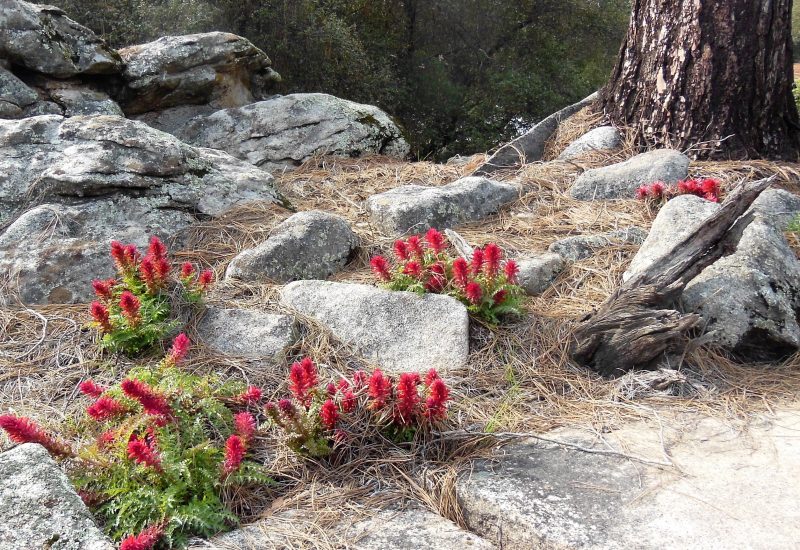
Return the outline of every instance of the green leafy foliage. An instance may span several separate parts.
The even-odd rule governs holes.
[[[475,249],[469,262],[464,258],[451,256],[447,241],[437,229],[430,229],[423,239],[418,236],[412,236],[407,241],[399,240],[394,243],[395,266],[391,266],[384,256],[374,256],[371,261],[373,271],[389,290],[445,294],[460,300],[473,316],[491,325],[497,325],[505,315],[520,314],[523,291],[516,283],[517,265],[513,260],[503,260],[503,253],[497,245],[490,243],[483,248]]]

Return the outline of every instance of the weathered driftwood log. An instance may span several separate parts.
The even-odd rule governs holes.
[[[750,221],[750,216],[743,216],[753,202],[772,182],[771,178],[741,185],[727,197],[719,211],[669,252],[657,260],[646,270],[632,277],[611,295],[594,313],[587,315],[575,332],[570,352],[574,361],[592,368],[605,376],[618,376],[632,369],[645,369],[654,367],[665,352],[678,353],[684,350],[689,341],[689,331],[701,325],[701,316],[691,313],[685,314],[674,309],[674,305],[687,284],[703,270],[721,257],[731,252],[743,230]]]

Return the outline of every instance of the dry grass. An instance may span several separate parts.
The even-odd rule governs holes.
[[[680,363],[685,383],[641,392],[635,378],[611,382],[569,363],[566,351],[577,320],[604,301],[616,288],[637,247],[619,244],[599,251],[591,258],[572,264],[543,295],[526,300],[526,314],[495,331],[473,324],[469,364],[451,373],[454,398],[451,429],[477,432],[474,437],[451,440],[430,435],[406,446],[392,445],[373,434],[347,456],[338,457],[332,465],[299,460],[271,438],[262,438],[258,454],[280,483],[247,494],[231,495],[245,518],[268,515],[279,519],[288,510],[306,510],[303,521],[290,518],[276,524],[298,548],[314,540],[317,547],[335,546],[336,541],[321,532],[348,515],[410,498],[462,524],[453,488],[456,475],[473,459],[487,455],[495,441],[479,432],[541,432],[564,425],[604,430],[630,420],[652,418],[655,411],[693,411],[737,420],[800,397],[800,355],[780,365],[739,365],[715,350],[701,349],[690,354]],[[54,427],[87,403],[75,393],[76,384],[88,375],[108,383],[119,380],[131,365],[131,360],[100,355],[82,324],[87,321],[83,306],[24,308],[20,306],[0,310],[0,408],[31,415]],[[480,223],[459,227],[459,233],[474,245],[497,241],[512,257],[542,252],[555,240],[571,235],[590,234],[633,226],[648,229],[656,213],[635,200],[589,203],[572,200],[565,191],[582,170],[623,160],[634,153],[629,139],[620,151],[593,153],[572,162],[534,163],[500,177],[521,183],[523,194],[509,209]],[[443,185],[469,173],[483,157],[461,166],[409,163],[378,157],[365,159],[317,159],[277,179],[277,187],[297,210],[322,209],[347,218],[362,240],[361,252],[336,279],[372,283],[367,260],[375,252],[387,252],[393,240],[371,224],[363,203],[369,195],[407,184]],[[277,365],[218,355],[199,346],[190,367],[197,372],[213,372],[262,386],[270,398],[283,393],[287,365],[299,356],[312,356],[328,374],[345,374],[367,365],[344,344],[333,339],[323,328],[306,318],[300,340],[283,363]],[[273,205],[251,204],[193,228],[182,237],[187,246],[179,258],[197,260],[221,272],[238,251],[265,240],[273,228],[292,213]],[[692,174],[719,177],[727,186],[777,172],[782,185],[796,192],[800,165],[757,162],[693,163]],[[211,301],[215,304],[281,311],[274,285],[219,284]],[[545,158],[554,158],[565,144],[601,121],[587,109],[563,124],[549,145]]]

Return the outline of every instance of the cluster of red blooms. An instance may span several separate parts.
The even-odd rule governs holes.
[[[360,370],[354,374],[352,382],[343,378],[336,383],[329,383],[324,387],[317,385],[319,378],[317,368],[311,360],[307,358],[291,366],[289,385],[294,399],[282,399],[276,403],[268,403],[264,409],[274,423],[301,440],[317,437],[327,439],[329,435],[319,435],[317,425],[336,440],[346,439],[345,431],[339,429],[346,418],[352,430],[361,415],[350,417],[345,416],[359,409],[367,413],[380,424],[395,429],[417,428],[428,422],[440,421],[446,418],[449,390],[435,369],[431,369],[423,380],[418,373],[402,373],[395,383],[378,368],[370,375]]]
[[[645,200],[649,199],[656,200],[668,200],[673,197],[679,195],[691,194],[712,202],[719,202],[720,198],[720,182],[711,178],[703,179],[691,179],[679,181],[675,186],[668,186],[664,183],[659,181],[647,185],[643,185],[638,188],[636,192],[636,198],[640,200]]]
[[[131,535],[122,540],[119,550],[152,550],[164,533],[163,526],[157,525],[145,529],[136,535]]]
[[[414,235],[405,241],[399,239],[394,243],[395,267],[391,267],[387,259],[379,255],[371,258],[371,268],[378,278],[395,290],[413,290],[420,285],[425,292],[450,294],[466,303],[489,308],[503,304],[509,297],[509,285],[515,285],[519,266],[512,260],[503,261],[503,251],[494,243],[475,249],[470,260],[460,257],[452,259],[446,254],[447,242],[440,232],[432,228],[426,234],[423,240]]]
[[[53,436],[44,431],[36,422],[29,418],[17,416],[9,414],[0,415],[0,426],[7,434],[11,440],[16,443],[37,443],[41,445],[51,453],[58,456],[72,456],[73,452],[67,444],[58,440]]]

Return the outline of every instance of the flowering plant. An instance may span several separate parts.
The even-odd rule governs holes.
[[[77,424],[81,439],[71,444],[47,433],[29,419],[8,414],[0,416],[0,425],[14,442],[34,442],[42,444],[56,457],[70,462],[68,470],[81,496],[103,523],[106,531],[114,540],[122,540],[121,549],[151,548],[160,539],[165,547],[183,546],[191,535],[209,536],[237,524],[237,518],[223,499],[224,488],[271,482],[258,464],[247,458],[258,431],[255,415],[261,397],[258,388],[246,388],[234,383],[223,384],[212,378],[186,374],[176,367],[184,358],[191,343],[182,333],[175,340],[169,355],[154,369],[133,369],[120,384],[106,388],[90,380],[83,381],[78,389],[93,401],[86,409],[86,417]]]
[[[659,181],[646,185],[640,186],[636,191],[636,198],[640,200],[646,200],[663,201],[668,200],[678,195],[691,194],[712,202],[719,202],[720,198],[720,181],[710,178],[704,179],[693,179],[683,180],[672,186],[669,186]]]
[[[168,259],[165,245],[156,237],[151,237],[147,254],[143,257],[133,244],[124,245],[116,240],[111,243],[111,255],[118,272],[118,278],[93,281],[93,288],[97,298],[90,306],[90,312],[93,319],[92,325],[96,328],[101,336],[101,345],[109,350],[134,353],[151,345],[162,338],[177,324],[169,320],[170,306],[168,294],[173,284],[171,264]],[[179,278],[185,299],[190,303],[198,303],[213,280],[213,272],[207,269],[198,275],[194,267],[188,262],[182,266]]]
[[[516,283],[518,268],[513,260],[503,260],[503,252],[495,243],[489,243],[483,248],[476,248],[469,260],[459,256],[454,258],[448,253],[448,241],[438,230],[431,228],[422,239],[418,236],[394,242],[395,266],[384,257],[379,255],[371,259],[372,270],[387,288],[394,290],[437,293],[449,295],[464,303],[472,314],[491,324],[497,324],[502,315],[511,313],[518,314],[523,291]]]
[[[365,371],[357,371],[351,380],[342,377],[335,383],[320,384],[318,370],[311,359],[307,358],[292,365],[289,374],[289,386],[292,396],[265,405],[265,411],[274,424],[285,432],[288,446],[297,453],[317,457],[327,456],[337,444],[345,444],[353,435],[366,433],[370,427],[376,428],[395,441],[410,441],[417,431],[446,419],[450,391],[434,368],[422,379],[418,373],[403,373],[394,381],[377,368],[370,376]]]

